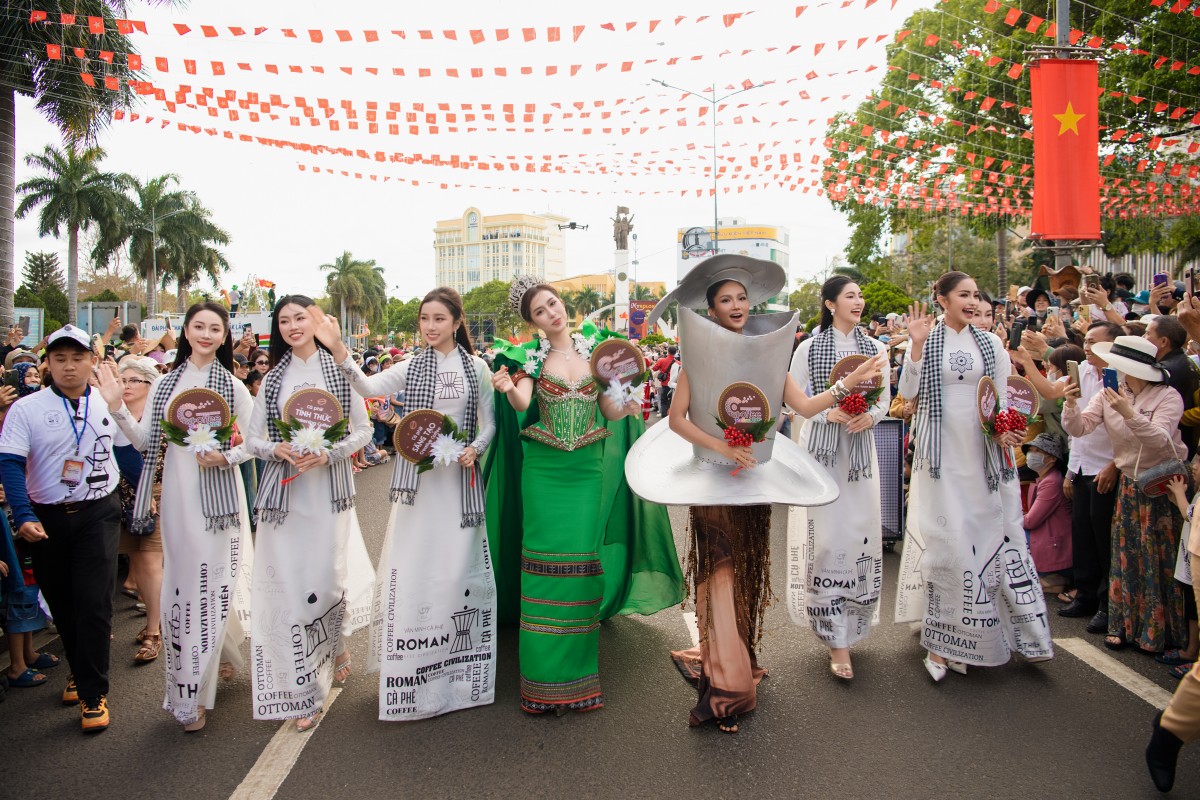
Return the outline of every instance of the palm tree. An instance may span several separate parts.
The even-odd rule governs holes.
[[[115,12],[126,4],[96,0],[76,0],[61,9],[76,15],[80,21],[94,16],[104,20],[104,34],[92,34],[87,24],[67,26],[56,23],[60,3],[49,1],[32,5],[50,10],[53,20],[31,22],[30,4],[9,2],[0,7],[0,39],[5,57],[0,58],[0,325],[13,322],[14,260],[14,200],[16,192],[16,94],[34,98],[36,108],[60,130],[68,146],[92,141],[116,108],[129,107],[134,95],[127,79],[140,77],[138,71],[130,70],[124,57],[105,63],[98,57],[100,52],[138,54],[130,39],[118,32]],[[65,55],[81,48],[89,58],[83,61],[84,71],[95,70],[91,86],[81,78],[81,60]],[[115,79],[115,89],[109,88],[107,78]],[[50,57],[57,47],[61,58]],[[154,0],[161,5],[171,0]]]
[[[586,286],[575,293],[575,310],[579,313],[585,316],[598,308],[602,305],[602,298],[595,288]]]
[[[121,249],[126,249],[136,275],[146,282],[148,312],[152,317],[156,310],[158,291],[171,279],[178,281],[177,271],[183,263],[184,254],[194,251],[200,241],[219,245],[228,244],[228,234],[209,221],[209,212],[192,192],[177,188],[180,179],[175,174],[164,174],[144,182],[132,176],[126,176],[125,185],[127,192],[120,197],[118,203],[119,226],[111,228],[101,237],[93,251],[93,260],[98,264],[107,264]],[[199,278],[199,272],[189,278],[185,270],[185,286]],[[214,262],[219,266],[225,262],[222,256]]]
[[[343,336],[347,336],[355,328],[350,324],[349,313],[357,318],[377,318],[382,312],[386,286],[382,268],[377,266],[374,260],[359,261],[354,258],[348,250],[331,263],[320,265],[320,269],[328,272],[326,290],[331,302],[336,303],[340,309],[339,318],[342,324]]]
[[[650,287],[643,284],[636,284],[631,292],[631,299],[636,300],[656,300],[660,298],[662,294],[654,292]]]
[[[184,228],[185,236],[181,247],[172,251],[169,257],[167,267],[160,280],[164,286],[168,279],[174,279],[177,287],[177,299],[176,310],[182,314],[186,310],[190,287],[202,277],[207,277],[219,286],[222,274],[228,272],[230,265],[224,254],[213,245],[227,245],[230,240],[228,233],[210,221],[211,212],[193,198],[186,212],[179,215],[179,225]]]
[[[106,154],[101,148],[93,146],[80,149],[69,143],[64,151],[47,144],[41,154],[27,154],[25,161],[30,166],[40,169],[43,174],[27,180],[15,188],[23,197],[15,213],[19,219],[40,207],[39,235],[59,237],[61,227],[66,227],[68,239],[67,290],[68,304],[68,323],[77,323],[79,232],[88,230],[94,222],[104,230],[117,226],[116,213],[124,177],[118,174],[102,172],[97,167]]]
[[[564,290],[560,293],[561,301],[568,316],[573,319],[577,316],[577,293],[570,290]]]

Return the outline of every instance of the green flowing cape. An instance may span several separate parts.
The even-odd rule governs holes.
[[[592,446],[604,448],[601,511],[597,520],[577,520],[578,524],[602,524],[600,557],[606,583],[600,618],[633,613],[648,615],[683,601],[685,585],[666,507],[644,502],[630,491],[624,477],[625,456],[637,438],[645,432],[645,422],[637,416],[607,421],[597,409],[597,423],[606,426],[613,434]],[[484,459],[483,474],[486,486],[487,533],[498,596],[499,621],[514,625],[519,617],[521,568],[520,558],[523,523],[521,479],[524,446],[519,432],[540,419],[536,400],[525,413],[516,413],[503,394],[495,393],[496,436]],[[521,346],[497,341],[493,370],[506,366],[512,373],[525,368],[526,353],[538,348],[538,339]],[[586,321],[580,333],[597,341],[620,336],[614,332],[597,330],[594,324]]]

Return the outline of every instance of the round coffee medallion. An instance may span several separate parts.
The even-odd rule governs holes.
[[[168,406],[166,419],[174,425],[186,431],[204,425],[217,429],[228,425],[232,418],[230,409],[224,398],[219,393],[206,388],[198,387],[181,391]]]
[[[398,423],[394,429],[393,440],[398,454],[414,464],[421,462],[431,454],[433,444],[442,433],[444,416],[440,413],[429,409],[419,409],[406,414]]]
[[[590,363],[592,373],[605,388],[618,379],[627,386],[636,377],[645,372],[646,366],[642,352],[637,346],[624,339],[609,339],[595,346],[592,352]]]
[[[316,388],[306,388],[296,392],[285,402],[283,416],[286,421],[296,421],[319,428],[327,429],[341,420],[345,415],[336,397],[328,391]]]
[[[763,391],[753,384],[746,382],[737,382],[726,387],[720,394],[718,416],[726,426],[735,427],[747,430],[755,425],[771,418],[770,405]]]

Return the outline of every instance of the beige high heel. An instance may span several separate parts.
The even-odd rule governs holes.
[[[203,729],[206,723],[206,712],[204,707],[200,706],[198,709],[198,716],[197,721],[182,725],[184,733],[194,733]]]

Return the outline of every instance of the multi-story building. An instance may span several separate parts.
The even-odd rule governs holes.
[[[719,218],[715,248],[712,226],[678,228],[677,279],[681,280],[700,261],[718,253],[733,253],[773,261],[783,267],[788,280],[782,293],[767,303],[770,310],[786,310],[788,306],[788,287],[790,283],[789,252],[789,230],[784,226],[749,223],[743,218]]]
[[[559,226],[568,223],[568,218],[549,213],[536,215],[518,213],[484,216],[474,207],[467,209],[460,218],[436,222],[434,242],[436,279],[438,285],[449,286],[464,294],[468,291],[492,280],[508,280],[515,274],[532,274],[549,281],[560,279],[565,275],[565,239]]]

